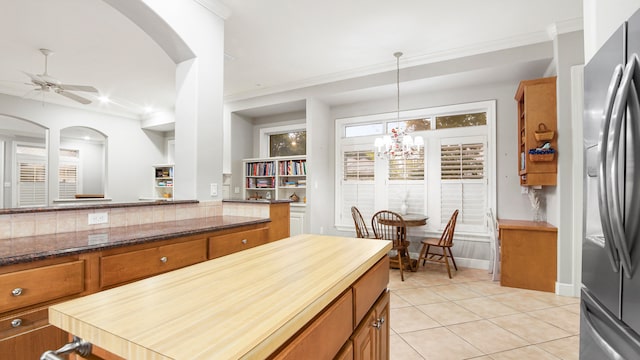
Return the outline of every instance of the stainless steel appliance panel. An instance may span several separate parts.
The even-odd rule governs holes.
[[[612,265],[612,258],[617,261],[617,251],[613,245],[611,235],[607,236],[601,224],[601,217],[598,194],[600,177],[598,173],[600,157],[598,145],[603,127],[603,115],[605,111],[611,79],[624,63],[625,25],[619,28],[594,56],[584,68],[584,154],[585,158],[584,201],[585,210],[584,215],[584,233],[582,259],[582,277],[583,285],[612,313],[619,317],[620,311],[620,265]]]
[[[631,278],[623,277],[621,319],[627,326],[640,335],[640,269],[640,241],[638,237],[638,227],[640,223],[640,215],[637,208],[640,203],[640,180],[637,176],[635,170],[640,167],[635,162],[640,160],[640,115],[637,107],[639,102],[637,96],[640,90],[640,11],[631,17],[627,23],[627,65],[635,61],[635,66],[627,66],[628,69],[634,68],[634,74],[629,95],[626,125],[627,131],[626,172],[625,195],[626,199],[625,218],[625,231],[628,235],[626,240],[631,256]]]

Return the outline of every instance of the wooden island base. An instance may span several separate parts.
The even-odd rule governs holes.
[[[386,241],[313,235],[301,235],[271,243],[80,298],[49,307],[49,319],[52,324],[93,344],[95,348],[94,354],[106,359],[317,359],[389,359],[389,296],[387,292],[390,242]]]

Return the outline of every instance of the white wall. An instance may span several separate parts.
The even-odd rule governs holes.
[[[640,0],[584,0],[583,4],[584,34],[584,47],[585,65],[592,58],[595,53],[617,28],[637,10],[640,8]]]
[[[0,113],[30,120],[39,124],[49,129],[50,159],[49,163],[50,169],[57,168],[57,157],[60,140],[60,130],[67,127],[76,126],[81,126],[93,128],[107,136],[107,176],[108,192],[105,194],[116,202],[129,202],[136,201],[142,195],[150,195],[152,190],[153,173],[151,165],[155,163],[162,163],[164,156],[164,139],[162,133],[141,130],[139,121],[110,115],[52,104],[38,102],[0,94]],[[49,171],[50,189],[55,188],[57,183],[57,172]],[[50,201],[55,197],[54,193],[50,190]]]

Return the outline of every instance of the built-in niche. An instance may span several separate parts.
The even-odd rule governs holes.
[[[47,143],[48,129],[29,120],[0,113],[0,179],[2,183],[0,189],[0,207],[5,208],[10,208],[30,206],[46,206],[48,201],[47,192],[46,172],[48,167],[48,148]]]
[[[58,192],[58,200],[70,201],[79,199],[104,198],[106,191],[106,157],[107,137],[102,133],[89,127],[75,126],[62,129],[60,133],[60,143],[58,167],[58,179],[59,183]]]

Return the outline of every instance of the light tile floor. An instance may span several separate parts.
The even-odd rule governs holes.
[[[558,296],[552,293],[527,290],[500,286],[499,282],[493,282],[486,270],[462,268],[452,274],[454,279],[448,279],[445,267],[440,264],[428,264],[414,273],[405,272],[405,282],[400,281],[399,270],[390,270],[391,308],[391,323],[390,348],[391,360],[452,359],[502,360],[507,359],[578,359],[579,329],[579,298]]]

